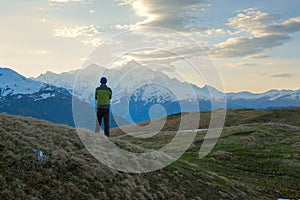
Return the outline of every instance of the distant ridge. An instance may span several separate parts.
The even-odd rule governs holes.
[[[182,112],[191,112],[212,110],[211,96],[214,100],[215,105],[214,109],[225,108],[276,109],[295,108],[300,107],[300,90],[271,90],[265,93],[257,94],[246,92],[224,94],[211,86],[205,86],[201,87],[185,82],[181,82],[174,78],[170,78],[162,72],[145,67],[140,67],[137,62],[132,61],[128,64],[120,68],[106,70],[109,86],[113,87],[112,111],[114,116],[118,120],[112,119],[111,124],[112,127],[132,123],[147,121],[151,119],[149,112],[152,106],[159,105],[164,109],[156,109],[151,117],[158,118]],[[27,78],[7,68],[0,68],[0,112],[4,112],[10,114],[36,117],[40,119],[46,119],[52,122],[66,124],[71,126],[75,125],[73,119],[72,99],[79,103],[82,111],[90,111],[88,116],[83,119],[94,122],[94,92],[95,88],[99,83],[99,71],[104,69],[96,65],[91,65],[84,69],[58,74],[50,72],[45,73],[34,80]],[[132,68],[134,69],[125,80],[119,80],[126,71]],[[179,95],[170,90],[174,88],[179,91]],[[151,80],[151,84],[143,82],[148,79]],[[192,88],[194,95],[191,96],[189,90]],[[162,80],[164,84],[154,84]],[[76,89],[74,92],[74,84],[76,78]],[[226,106],[223,102],[226,95]],[[140,86],[135,89],[134,85]],[[79,72],[81,76],[77,76]]]
[[[141,65],[133,60],[125,65],[117,68],[107,69],[105,71],[109,81],[108,83],[112,88],[114,92],[113,105],[116,114],[130,121],[130,118],[124,109],[124,102],[130,102],[133,121],[137,122],[149,120],[148,112],[150,107],[156,104],[162,105],[166,110],[166,114],[168,115],[180,112],[189,112],[203,110],[211,110],[211,97],[215,99],[216,108],[224,108],[221,102],[225,94],[211,86],[206,86],[200,87],[186,82],[182,82],[174,78],[170,78],[163,73],[144,66],[138,67]],[[262,93],[252,93],[247,91],[234,93],[226,93],[226,104],[227,108],[273,109],[295,107],[300,107],[300,90],[272,90]],[[77,87],[75,95],[79,95],[81,99],[85,99],[88,102],[93,102],[93,96],[94,88],[98,83],[99,76],[98,72],[102,71],[104,68],[96,65],[91,65],[87,68],[55,75],[55,77],[47,76],[47,73],[40,76],[35,79],[59,86],[66,87],[71,91],[75,82],[76,75],[78,72],[79,78],[76,82]],[[149,80],[153,83],[159,82],[164,79],[164,85],[160,86],[153,84],[143,85],[143,79]],[[179,91],[182,91],[178,97],[167,89],[169,88],[175,88]],[[130,92],[132,85],[142,85],[139,88],[135,88],[135,92],[132,95]],[[130,69],[130,73],[126,75],[126,81],[119,79]],[[180,110],[179,103],[186,105],[186,110]],[[191,86],[196,95],[192,96],[189,91]],[[158,117],[166,116],[163,112],[157,114]],[[134,114],[137,110],[141,111],[138,116]],[[141,116],[141,112],[146,114]]]

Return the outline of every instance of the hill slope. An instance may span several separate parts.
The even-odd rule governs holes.
[[[300,138],[299,121],[300,113],[299,109],[280,111],[268,111],[234,110],[228,112],[227,126],[213,151],[205,159],[198,159],[198,152],[203,141],[204,133],[200,132],[187,152],[177,161],[164,169],[144,174],[132,174],[119,172],[106,167],[100,163],[89,154],[79,139],[75,130],[66,126],[51,124],[51,123],[30,118],[0,115],[0,199],[222,199],[275,199],[280,197],[295,198],[300,198]],[[154,149],[158,148],[168,141],[175,132],[169,131],[163,131],[155,137],[140,141],[128,136],[115,137],[121,135],[120,129],[113,129],[111,139],[125,147],[129,147],[128,141],[133,145],[139,145],[142,141],[144,146]],[[169,117],[168,123],[173,124],[178,120],[179,114]],[[268,121],[257,122],[261,116],[268,117]],[[285,119],[288,116],[296,120]]]

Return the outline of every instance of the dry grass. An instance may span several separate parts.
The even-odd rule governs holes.
[[[145,174],[132,174],[119,172],[106,167],[93,158],[87,151],[82,144],[75,130],[66,126],[53,124],[48,122],[29,118],[18,117],[14,116],[0,115],[0,146],[1,150],[0,157],[0,199],[185,199],[185,194],[188,188],[184,186],[192,184],[182,176],[180,177],[167,170],[162,170]],[[41,163],[30,151],[36,149],[43,151],[51,160],[45,163]]]
[[[299,121],[300,109],[293,109],[285,111],[230,110],[226,123],[226,127],[217,145],[212,153],[204,159],[198,159],[197,156],[204,137],[203,133],[198,134],[193,144],[181,159],[164,169],[149,173],[141,174],[122,173],[111,169],[100,163],[90,155],[81,142],[75,129],[68,127],[30,118],[0,115],[0,199],[254,199],[274,199],[281,197],[300,198],[300,192],[296,189],[300,187],[300,151],[299,147],[300,141]],[[172,138],[180,120],[180,114],[167,117],[167,122],[162,132],[153,138],[138,140],[125,135],[118,129],[112,130],[113,141],[133,151],[140,146],[152,149],[159,148]],[[43,151],[51,159],[44,163],[40,162],[31,151],[35,149]],[[205,128],[210,117],[210,112],[206,112],[201,115],[201,121],[199,127]]]

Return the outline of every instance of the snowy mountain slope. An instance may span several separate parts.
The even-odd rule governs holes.
[[[8,68],[0,68],[0,103],[0,112],[3,113],[18,115],[27,116],[48,120],[52,122],[65,124],[73,126],[74,123],[72,117],[71,107],[72,101],[72,97],[70,93],[65,89],[61,88],[37,81],[29,79]]]
[[[27,78],[10,69],[6,68],[0,68],[0,103],[0,112],[10,114],[34,117],[36,118],[48,120],[52,122],[66,124],[72,126],[74,123],[72,117],[71,107],[72,97],[70,93],[65,89],[54,86]]]
[[[23,94],[31,94],[39,91],[44,84],[40,82],[25,78],[25,77],[20,75],[14,71],[10,69],[6,68],[0,68],[0,97],[4,97],[8,95]]]
[[[53,95],[42,95],[43,93],[47,93],[55,91],[59,93],[68,94],[70,93],[65,89],[61,87],[57,87],[49,84],[44,83],[27,78],[8,68],[0,68],[0,97],[3,97],[17,95],[25,95],[40,94],[39,98],[45,99],[46,98],[53,97]]]
[[[232,100],[236,100],[241,99],[250,100],[256,97],[258,95],[253,93],[252,93],[245,91],[244,92],[234,93],[227,93],[227,98],[231,99]]]
[[[256,94],[248,92],[230,93],[227,94],[228,99],[235,100],[242,99],[252,101],[260,99],[265,98],[271,101],[282,98],[293,99],[297,100],[298,93],[299,95],[299,90],[293,91],[295,90],[271,90],[260,94]]]
[[[94,95],[93,93],[95,89],[96,85],[98,85],[99,81],[98,82],[99,76],[98,78],[99,71],[101,71],[105,68],[102,68],[96,65],[91,65],[84,69],[73,70],[73,71],[61,73],[62,74],[57,74],[49,71],[44,74],[42,74],[36,78],[31,78],[35,80],[43,82],[60,87],[66,88],[67,90],[73,94],[74,94],[79,98],[88,102],[93,103]]]
[[[45,83],[46,83],[60,87],[62,87],[68,89],[71,93],[73,86],[74,85],[70,83],[74,82],[76,75],[76,71],[66,72],[63,73],[58,76],[58,74],[48,71],[44,74],[41,74],[39,77],[38,81]],[[34,78],[30,78],[34,80],[36,79]],[[51,84],[54,83],[56,84]],[[71,80],[68,80],[69,79]]]
[[[257,94],[256,94],[248,92],[232,93],[228,93],[227,96],[227,101],[228,108],[242,108],[263,109],[275,108],[296,107],[300,107],[300,90],[271,90],[263,93]]]

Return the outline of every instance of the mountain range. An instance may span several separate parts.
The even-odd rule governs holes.
[[[236,108],[267,109],[274,109],[290,107],[300,107],[300,90],[272,90],[260,94],[256,94],[248,92],[230,93],[224,93],[211,86],[206,85],[202,87],[186,82],[182,82],[175,78],[171,78],[164,73],[160,71],[141,65],[135,61],[131,61],[125,65],[119,67],[108,69],[93,64],[83,69],[79,69],[58,74],[51,72],[47,72],[35,78],[27,78],[8,68],[0,68],[0,112],[17,115],[29,116],[54,122],[74,126],[90,127],[94,126],[95,119],[94,110],[94,92],[97,85],[99,85],[99,76],[106,76],[108,79],[108,85],[113,89],[112,109],[113,119],[110,124],[113,127],[130,123],[146,121],[154,118],[158,118],[181,112],[188,112],[209,110],[213,109]],[[214,107],[211,106],[213,101]]]
[[[59,74],[51,72],[47,72],[38,76],[35,80],[66,88],[74,95],[90,103],[94,102],[94,89],[98,82],[100,76],[104,75],[108,77],[108,84],[113,90],[112,108],[114,113],[130,122],[137,122],[149,120],[151,117],[149,111],[153,105],[161,105],[164,109],[156,106],[153,112],[156,118],[180,112],[189,112],[203,110],[212,110],[212,100],[214,104],[214,109],[225,108],[276,109],[290,107],[300,107],[300,90],[271,90],[264,93],[258,94],[248,92],[230,93],[223,93],[211,86],[206,85],[202,87],[186,82],[182,82],[175,78],[171,78],[162,72],[142,65],[134,61],[128,63],[120,67],[108,69],[95,65],[91,65],[85,68]]]

